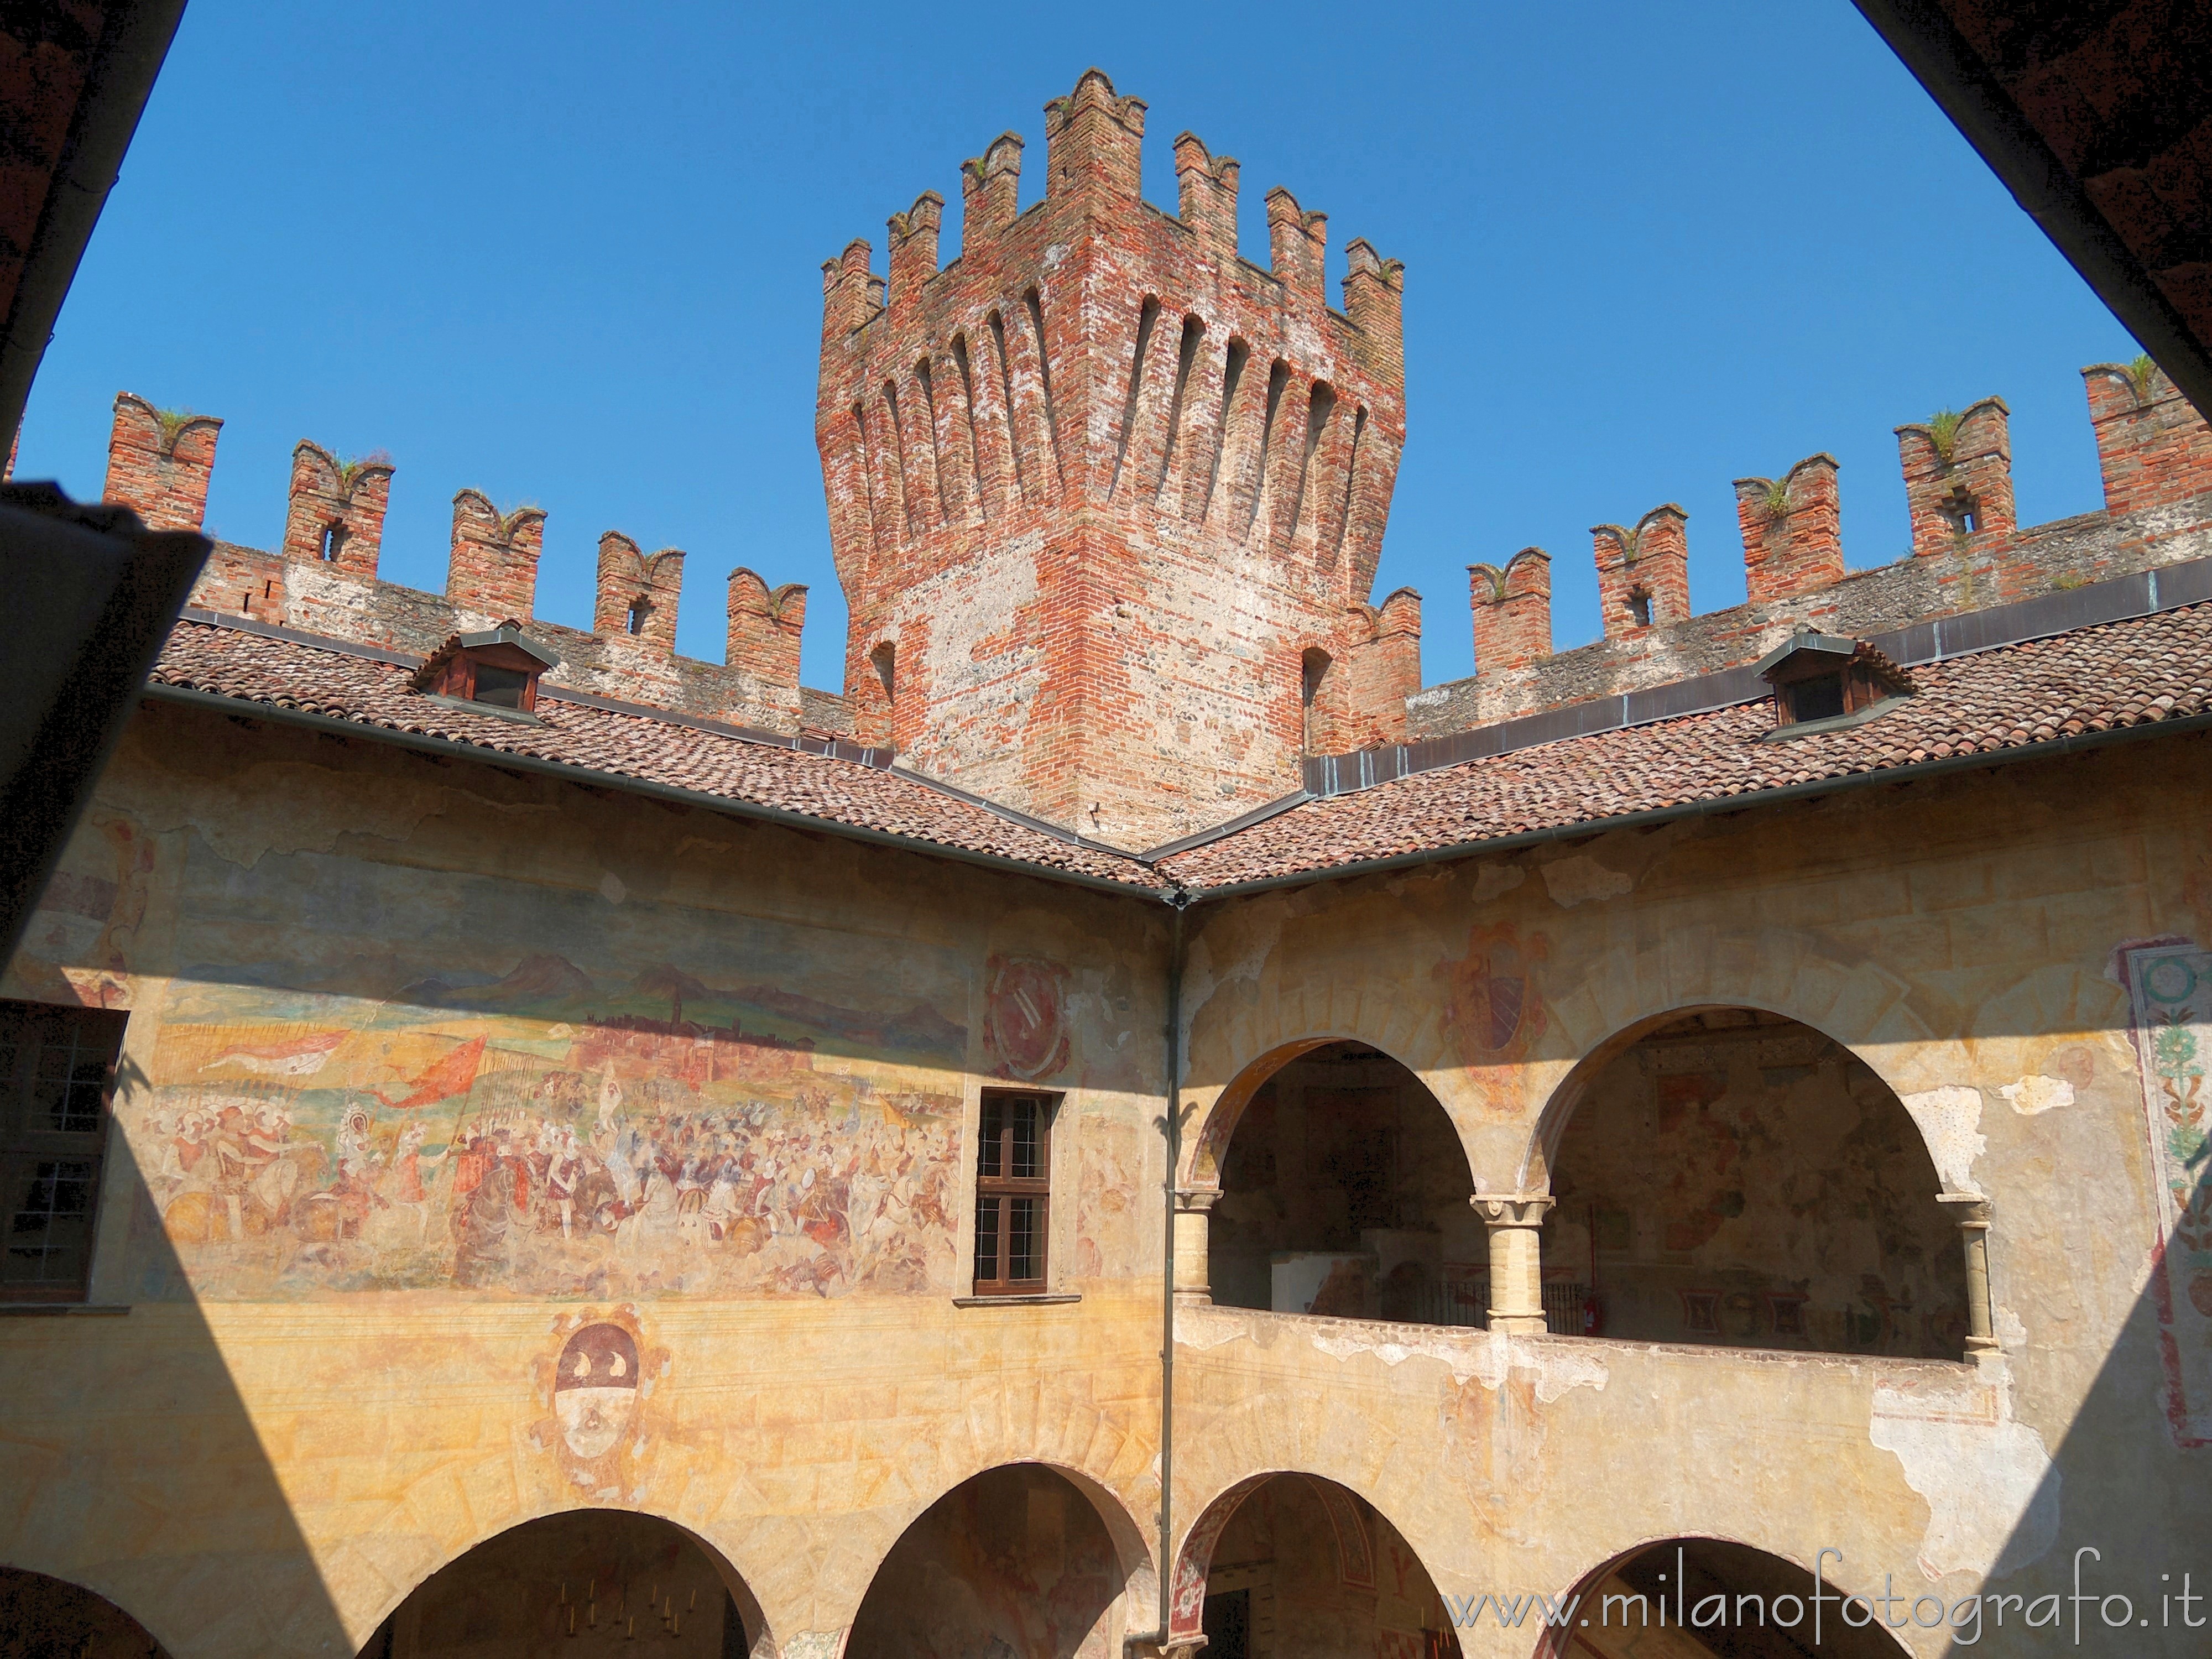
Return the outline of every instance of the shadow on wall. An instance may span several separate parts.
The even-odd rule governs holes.
[[[1968,1335],[1967,1285],[1958,1226],[1936,1200],[1942,1185],[1922,1133],[1895,1092],[1860,1058],[1812,1027],[1762,1010],[1712,1009],[1666,1020],[1605,1064],[1579,1097],[1551,1160],[1555,1206],[1545,1240],[1546,1271],[1585,1282],[1595,1310],[1594,1334],[1629,1340],[1958,1359]]]
[[[1952,1656],[2072,1644],[2079,1615],[2081,1650],[2202,1659],[2212,1645],[2212,951],[2189,940],[2170,939],[2121,949],[2115,962],[2128,990],[2160,1214],[2159,1227],[2137,1239],[2075,1240],[2085,1259],[2109,1253],[2114,1277],[2147,1270],[2148,1281],[2099,1359],[2084,1355],[2094,1375],[2009,1532],[1978,1608],[1957,1607]],[[2025,1327],[2006,1346],[2093,1344],[2102,1334],[2055,1297],[2033,1298],[2008,1284],[2001,1255],[1992,1260],[1994,1299]]]
[[[1111,1659],[1109,1620],[1126,1579],[1112,1538],[1088,1497],[1064,1476],[1041,1465],[1018,1464],[987,1470],[951,1490],[911,1524],[878,1567],[845,1644],[846,1659],[900,1659],[914,1654],[1012,1654],[1036,1659]]]
[[[355,1651],[211,1329],[162,1229],[147,1186],[120,1136],[112,1135],[89,1310],[9,1313],[0,1353],[0,1487],[8,1491],[0,1555],[12,1571],[0,1582],[11,1630],[51,1628],[70,1659],[157,1652],[179,1659],[228,1659],[238,1654],[346,1656]],[[132,1648],[125,1617],[146,1632]],[[126,1073],[122,1087],[144,1086]]]
[[[619,1510],[578,1510],[526,1522],[473,1548],[422,1583],[368,1641],[361,1659],[419,1659],[432,1654],[536,1655],[574,1639],[592,1653],[614,1642],[649,1641],[660,1659],[743,1659],[763,1629],[758,1606],[732,1569],[685,1529],[657,1517]]]

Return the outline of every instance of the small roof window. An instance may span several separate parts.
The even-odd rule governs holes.
[[[1802,629],[1755,665],[1760,677],[1774,688],[1776,726],[1769,738],[1784,738],[1855,725],[1880,714],[1884,704],[1915,691],[1911,678],[1885,654],[1863,641]]]
[[[524,638],[520,622],[511,619],[491,630],[450,636],[422,665],[410,682],[415,690],[448,702],[466,703],[483,710],[534,720],[538,678],[559,660],[549,650]]]

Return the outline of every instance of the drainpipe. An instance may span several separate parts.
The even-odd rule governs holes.
[[[1156,1631],[1127,1637],[1127,1644],[1151,1645],[1164,1655],[1170,1630],[1174,1565],[1172,1556],[1173,1401],[1176,1252],[1175,1245],[1176,1188],[1180,1158],[1181,1004],[1185,951],[1185,921],[1190,894],[1177,886],[1168,897],[1171,915],[1166,983],[1164,1164],[1163,1176],[1164,1243],[1160,1430],[1157,1562],[1158,1602]]]

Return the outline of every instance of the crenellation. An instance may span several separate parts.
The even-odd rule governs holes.
[[[1592,526],[1603,627],[1607,638],[1617,638],[1678,623],[1691,615],[1686,571],[1686,514],[1676,504],[1666,503],[1646,513],[1632,527],[1611,523]]]
[[[1753,603],[1784,599],[1824,586],[1844,575],[1837,463],[1833,457],[1822,453],[1799,461],[1779,479],[1755,477],[1734,480],[1745,554],[1747,593]]]
[[[1237,216],[1240,165],[1233,156],[1213,156],[1197,135],[1185,131],[1174,142],[1181,222],[1191,229],[1211,255],[1221,261],[1237,257],[1238,235]]]
[[[1502,568],[1485,563],[1469,565],[1474,656],[1478,675],[1494,676],[1504,671],[1525,667],[1552,655],[1551,577],[1549,555],[1533,545],[1517,551]]]
[[[2109,511],[2121,514],[2186,502],[2212,492],[2212,428],[2162,371],[2145,356],[2131,364],[2101,363],[2082,370],[2099,453],[2106,501]]]
[[[136,394],[119,392],[116,398],[102,499],[131,507],[149,529],[199,531],[203,526],[222,419],[186,410],[161,410]]]
[[[346,462],[310,441],[301,440],[294,453],[282,553],[286,559],[321,562],[334,570],[370,578],[376,576],[394,466],[378,455]]]
[[[933,189],[923,191],[907,211],[891,215],[888,222],[890,299],[895,308],[911,303],[939,270],[939,250],[944,198]]]
[[[1085,70],[1072,94],[1048,101],[1044,106],[1048,137],[1048,198],[1079,201],[1094,208],[1124,207],[1137,201],[1141,185],[1141,145],[1147,106],[1140,98],[1117,95],[1110,79],[1096,67]]]
[[[538,566],[542,553],[544,511],[526,506],[504,514],[482,492],[466,488],[455,495],[447,594],[460,614],[486,620],[490,626],[508,619],[526,623],[532,618]]]
[[[1920,556],[1949,550],[1961,539],[1986,535],[2005,538],[2015,529],[2008,407],[2001,398],[1989,397],[1970,404],[1965,411],[1942,411],[1929,422],[1895,428],[1911,516],[1912,550]]]
[[[1267,192],[1266,203],[1270,234],[1272,273],[1284,283],[1286,292],[1302,304],[1325,308],[1325,259],[1327,214],[1303,209],[1289,190],[1278,185]]]
[[[962,163],[963,210],[962,242],[963,258],[1002,237],[1017,216],[1018,185],[1024,143],[1018,134],[1008,131],[994,139],[981,155]]]
[[[877,290],[879,281],[870,270],[873,246],[865,239],[855,239],[848,243],[837,260],[825,262],[822,268],[823,277],[825,337],[840,337],[862,326],[883,308],[883,295]]]
[[[663,659],[673,659],[685,554],[668,548],[646,556],[635,539],[619,532],[609,531],[599,538],[592,632],[604,637],[623,641],[647,655]]]

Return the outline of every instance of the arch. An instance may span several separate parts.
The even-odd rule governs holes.
[[[1279,1045],[1246,1064],[1212,1102],[1188,1145],[1179,1185],[1200,1190],[1218,1189],[1221,1163],[1238,1121],[1259,1090],[1288,1063],[1336,1041],[1354,1040],[1349,1033],[1333,1033],[1296,1039]]]
[[[921,1633],[958,1626],[961,1645],[981,1648],[1000,1641],[1020,1652],[1054,1651],[1068,1659],[1097,1632],[1118,1620],[1124,1629],[1151,1625],[1158,1581],[1142,1533],[1115,1493],[1076,1468],[1036,1460],[1013,1460],[973,1471],[918,1507],[877,1565],[845,1637],[844,1652],[851,1659],[871,1659],[910,1651]]]
[[[0,1632],[5,1632],[11,1652],[64,1655],[125,1653],[150,1659],[167,1659],[167,1651],[145,1626],[120,1606],[99,1593],[66,1579],[11,1565],[0,1565]]]
[[[723,1649],[772,1659],[777,1648],[763,1607],[743,1576],[717,1547],[693,1529],[660,1515],[637,1510],[580,1506],[538,1515],[502,1528],[450,1554],[387,1608],[362,1653],[362,1659],[412,1659],[413,1631],[447,1604],[484,1609],[469,1616],[501,1621],[501,1634],[511,1625],[517,1637],[565,1633],[569,1619],[584,1629],[639,1620],[641,1633],[702,1617],[738,1619],[742,1644]],[[503,1587],[496,1599],[471,1590],[471,1580],[480,1572]],[[718,1606],[711,1593],[718,1585],[726,1599]]]
[[[1905,1091],[1861,1048],[1820,1022],[1753,998],[1686,1002],[1641,1015],[1614,1030],[1577,1060],[1553,1090],[1538,1117],[1518,1167],[1516,1190],[1531,1193],[1549,1192],[1552,1163],[1566,1127],[1597,1078],[1623,1054],[1656,1030],[1689,1017],[1744,1009],[1776,1017],[1813,1030],[1869,1067],[1903,1103]],[[1948,1177],[1945,1158],[1929,1135],[1927,1124],[1906,1105],[1905,1109],[1940,1175]]]
[[[1296,1483],[1289,1490],[1312,1499],[1325,1516],[1337,1584],[1346,1590],[1373,1592],[1383,1571],[1382,1558],[1387,1549],[1401,1548],[1421,1571],[1427,1596],[1443,1608],[1432,1580],[1401,1531],[1370,1500],[1334,1480],[1297,1469],[1267,1469],[1239,1480],[1213,1497],[1186,1530],[1175,1559],[1165,1646],[1172,1648],[1204,1638],[1208,1585],[1213,1577],[1217,1550],[1249,1503],[1273,1482]],[[1438,1627],[1449,1633],[1449,1620],[1439,1620]]]
[[[1273,1311],[1435,1324],[1477,1324],[1486,1306],[1489,1247],[1485,1225],[1470,1207],[1474,1182],[1456,1126],[1427,1085],[1395,1057],[1357,1039],[1305,1045],[1245,1090],[1236,1125],[1212,1159],[1219,1197],[1211,1206],[1206,1281],[1217,1304]]]
[[[1600,1044],[1563,1084],[1546,1113],[1531,1171],[1554,1200],[1544,1246],[1547,1278],[1582,1277],[1585,1330],[1632,1340],[1957,1359],[1979,1327],[1955,1216],[1944,1214],[1937,1142],[1893,1090],[1847,1047],[1818,1028],[1765,1009],[1710,1006],[1638,1022]]]
[[[1555,1605],[1574,1607],[1540,1635],[1532,1659],[1569,1659],[1577,1653],[1613,1651],[1591,1644],[1589,1632],[1609,1630],[1617,1614],[1623,1628],[1639,1632],[1651,1621],[1658,1592],[1679,1598],[1665,1616],[1679,1641],[1694,1641],[1697,1629],[1757,1630],[1762,1638],[1773,1630],[1805,1631],[1814,1622],[1812,1595],[1825,1593],[1819,1651],[1844,1659],[1893,1659],[1907,1650],[1883,1630],[1884,1616],[1870,1601],[1863,1603],[1869,1621],[1856,1625],[1840,1615],[1842,1599],[1864,1601],[1853,1591],[1838,1591],[1832,1582],[1789,1556],[1719,1534],[1682,1534],[1638,1542],[1584,1573]],[[1784,1599],[1795,1601],[1796,1616],[1786,1624],[1771,1616]],[[1724,1652],[1764,1652],[1767,1648],[1731,1645]],[[1699,1625],[1698,1615],[1711,1607],[1715,1615]],[[1802,1650],[1794,1642],[1784,1651]]]

